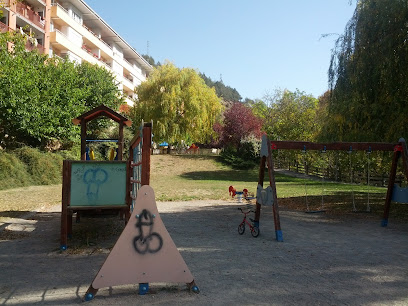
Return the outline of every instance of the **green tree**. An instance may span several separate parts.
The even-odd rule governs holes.
[[[179,69],[169,62],[155,69],[148,79],[136,88],[138,98],[132,111],[135,124],[138,124],[142,119],[147,122],[153,120],[154,122],[153,128],[154,138],[156,142],[166,141],[173,143],[183,140],[190,140],[196,142],[203,142],[208,141],[213,134],[213,126],[221,110],[221,103],[214,90],[207,86],[194,69],[187,68]]]
[[[319,131],[319,127],[316,120],[318,108],[318,100],[311,95],[306,94],[297,90],[294,92],[287,90],[282,91],[278,90],[272,95],[270,94],[263,99],[270,105],[270,113],[266,119],[268,123],[264,128],[272,139],[302,141],[313,141]]]
[[[259,99],[252,100],[252,99],[247,98],[244,100],[244,104],[251,109],[253,114],[257,117],[261,119],[263,123],[262,127],[262,131],[267,132],[267,128],[269,124],[271,123],[267,120],[271,118],[271,108],[263,101]]]
[[[142,55],[142,56],[151,66],[156,67],[160,66],[162,64],[159,61],[155,62],[154,58],[152,56],[145,54]]]
[[[35,147],[44,146],[51,140],[63,141],[71,141],[79,137],[79,130],[72,124],[71,120],[87,110],[103,103],[108,106],[117,109],[122,100],[120,96],[120,92],[116,86],[112,74],[102,68],[87,64],[77,65],[68,61],[53,59],[39,53],[35,50],[28,53],[25,49],[25,37],[18,33],[2,33],[0,37],[0,89],[0,143],[2,147],[10,148],[22,145],[30,145]],[[13,42],[13,50],[9,51],[6,46],[7,42]]]
[[[329,71],[329,83],[331,90],[331,94],[328,106],[328,118],[321,138],[330,141],[395,141],[400,137],[408,134],[408,118],[405,113],[408,105],[408,73],[406,68],[408,64],[407,24],[408,16],[408,2],[401,0],[359,0],[353,16],[347,25],[344,34],[339,37],[333,50],[331,63]]]

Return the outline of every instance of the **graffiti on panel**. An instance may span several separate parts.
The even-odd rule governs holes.
[[[157,233],[153,231],[154,221],[155,215],[152,215],[148,210],[144,209],[139,215],[136,215],[137,220],[136,227],[139,231],[138,236],[134,237],[133,243],[135,251],[140,254],[152,253],[156,253],[162,248],[163,244],[163,240],[161,236]]]
[[[89,203],[93,203],[98,200],[100,187],[103,184],[108,180],[108,173],[104,169],[98,168],[94,168],[96,169],[90,169],[85,172],[83,176],[83,180],[84,182],[87,186],[87,196]]]

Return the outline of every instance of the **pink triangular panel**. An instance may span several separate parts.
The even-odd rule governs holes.
[[[128,223],[105,262],[92,283],[92,287],[96,289],[112,286],[128,284],[164,282],[177,283],[192,283],[193,277],[162,221],[158,212],[153,189],[150,186],[146,185],[139,190],[134,209]]]

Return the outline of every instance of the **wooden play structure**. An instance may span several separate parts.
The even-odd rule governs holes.
[[[81,161],[64,160],[63,165],[63,181],[61,227],[61,250],[67,250],[67,238],[72,235],[72,223],[73,213],[78,213],[86,211],[97,212],[108,210],[118,211],[125,216],[126,224],[125,228],[85,295],[84,299],[88,301],[93,299],[100,288],[129,284],[139,284],[139,294],[147,294],[150,282],[157,282],[186,283],[189,289],[196,293],[200,292],[192,275],[161,220],[156,204],[153,189],[149,186],[150,180],[150,161],[152,138],[152,123],[142,123],[139,131],[130,142],[129,149],[129,158],[123,162],[123,126],[132,123],[127,118],[102,105],[84,114],[73,120],[75,124],[81,124]],[[86,160],[86,123],[100,116],[105,116],[114,120],[119,123],[118,160],[112,161],[102,161]]]
[[[389,178],[383,218],[381,224],[383,226],[387,226],[391,202],[404,203],[408,203],[408,188],[401,188],[395,184],[397,166],[399,158],[402,157],[404,173],[408,181],[408,153],[406,144],[404,139],[402,137],[397,144],[393,143],[352,142],[317,143],[310,142],[292,141],[276,141],[268,142],[268,149],[277,150],[298,150],[304,152],[308,150],[314,150],[324,152],[331,150],[344,151],[349,153],[353,151],[363,151],[367,152],[380,151],[385,151],[394,152]],[[270,174],[274,179],[274,174],[272,170]]]
[[[142,124],[139,135],[134,136],[130,144],[130,153],[127,161],[123,161],[123,126],[132,124],[129,119],[102,105],[74,119],[73,123],[81,125],[81,160],[77,161],[69,160],[64,160],[63,167],[62,206],[61,229],[61,243],[60,248],[64,251],[67,247],[67,238],[72,235],[72,217],[75,212],[79,222],[81,213],[114,212],[119,212],[121,216],[125,216],[125,221],[129,219],[132,205],[137,195],[137,191],[143,184],[148,185],[150,177],[151,123]],[[105,116],[119,123],[118,160],[112,161],[100,161],[86,160],[86,123],[100,116]]]
[[[260,156],[261,157],[259,175],[256,198],[256,209],[254,221],[254,226],[259,228],[260,214],[261,210],[261,206],[272,206],[274,221],[276,240],[282,243],[283,239],[283,236],[280,223],[278,200],[276,190],[276,183],[274,173],[274,165],[271,150],[270,140],[264,135],[262,138],[262,142]],[[265,172],[266,164],[268,168],[269,184],[268,188],[263,188]]]
[[[117,160],[121,161],[123,158],[124,141],[123,130],[124,126],[131,126],[132,122],[130,120],[106,106],[105,105],[101,105],[73,119],[72,122],[76,125],[81,125],[81,153],[80,160],[86,160],[86,148],[87,142],[94,141],[99,142],[112,141],[118,143],[117,153],[118,157]],[[119,139],[101,139],[93,140],[87,139],[87,123],[101,116],[109,118],[113,120],[119,124]]]
[[[405,139],[401,138],[398,144],[394,147],[394,151],[391,169],[389,179],[383,217],[381,224],[384,228],[388,225],[388,221],[391,203],[392,201],[398,203],[408,203],[408,188],[401,188],[395,184],[395,180],[397,169],[398,162],[401,156],[402,160],[404,175],[408,181],[408,152],[406,144]]]

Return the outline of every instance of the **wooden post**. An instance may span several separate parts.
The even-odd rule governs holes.
[[[87,139],[86,132],[87,128],[85,119],[84,121],[83,119],[81,122],[81,154],[80,159],[82,160],[86,160],[86,137]]]
[[[259,172],[258,185],[259,185],[263,187],[264,178],[265,172],[266,156],[262,156],[261,158]],[[256,210],[255,215],[254,222],[256,226],[259,226],[260,215],[260,211],[261,207],[260,203],[256,202]]]
[[[399,141],[402,148],[402,152],[403,168],[404,173],[407,180],[408,180],[408,155],[407,148],[406,144],[405,139],[401,138]]]
[[[127,207],[125,211],[125,222],[127,223],[130,217],[130,209],[132,201],[131,194],[132,190],[131,175],[132,177],[133,168],[131,167],[132,159],[133,158],[129,158],[127,161],[126,166],[126,201]],[[129,151],[133,151],[132,147]],[[133,156],[133,155],[134,154],[130,155]]]
[[[382,227],[386,227],[388,224],[388,220],[393,190],[394,185],[395,181],[397,166],[398,160],[401,154],[401,152],[396,150],[394,152],[391,169],[388,184],[388,186],[384,210],[383,218],[381,224]]]
[[[273,210],[274,220],[276,239],[277,241],[282,242],[283,241],[283,237],[280,225],[279,209],[278,202],[276,187],[276,183],[274,173],[274,166],[271,149],[271,144],[269,140],[270,139],[267,140],[268,152],[267,162],[268,166],[268,170],[270,185],[272,187],[273,197],[273,204],[272,208]]]
[[[124,135],[123,131],[124,127],[124,123],[122,119],[119,123],[119,130],[118,147],[118,159],[120,162],[123,158],[124,139]]]
[[[69,215],[68,212],[68,208],[70,200],[70,181],[71,177],[70,170],[70,162],[64,159],[63,164],[63,171],[62,198],[62,202],[61,225],[61,232],[60,241],[61,239],[60,246],[61,250],[66,250],[67,248],[68,225],[68,219]],[[72,218],[71,223],[72,225]]]
[[[142,170],[141,181],[141,185],[149,185],[150,183],[150,156],[151,152],[150,151],[152,138],[151,131],[151,125],[150,123],[146,123],[143,129],[143,135],[142,156]]]

